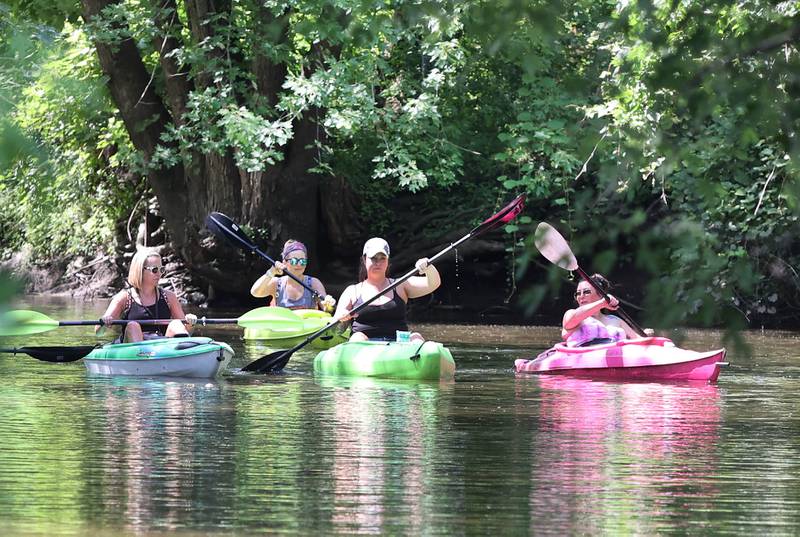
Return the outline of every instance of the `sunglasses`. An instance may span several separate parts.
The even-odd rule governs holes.
[[[166,271],[164,267],[162,266],[144,266],[143,269],[145,271],[149,271],[153,274],[159,274],[159,273],[163,275]]]
[[[592,292],[592,290],[586,289],[584,290],[582,290],[576,291],[575,296],[575,298],[579,298],[581,296],[586,296],[591,294]]]
[[[287,263],[292,265],[295,266],[305,266],[309,263],[307,258],[291,258],[286,260]]]

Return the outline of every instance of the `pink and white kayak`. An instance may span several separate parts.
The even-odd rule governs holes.
[[[722,367],[729,365],[724,361],[726,353],[724,348],[703,353],[679,348],[671,340],[661,337],[646,337],[587,347],[568,347],[562,344],[558,344],[531,360],[519,359],[514,362],[516,372],[568,375],[608,380],[621,380],[716,381]]]

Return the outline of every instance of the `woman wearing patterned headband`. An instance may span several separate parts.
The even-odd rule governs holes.
[[[254,283],[251,289],[251,294],[258,298],[272,296],[272,305],[293,309],[320,309],[332,312],[335,304],[335,299],[326,293],[325,289],[319,279],[304,274],[308,262],[307,249],[303,243],[291,239],[286,241],[282,253],[282,261],[279,261]],[[322,296],[324,300],[316,300],[310,291],[288,276],[283,274],[287,271]]]

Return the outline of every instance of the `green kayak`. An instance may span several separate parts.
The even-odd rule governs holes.
[[[420,342],[390,342],[368,341],[366,342],[348,342],[319,353],[314,360],[314,369],[316,373],[324,375],[360,376],[395,379],[428,380],[445,379],[453,377],[455,369],[455,363],[449,350],[441,344],[433,341]]]
[[[304,341],[307,337],[330,323],[332,319],[331,315],[319,310],[307,309],[292,310],[276,307],[268,309],[274,310],[274,314],[281,317],[282,322],[271,328],[244,328],[244,340],[254,342],[276,348],[290,348]],[[321,349],[328,349],[348,340],[350,333],[349,329],[341,334],[333,327],[318,337],[309,344],[312,348]]]

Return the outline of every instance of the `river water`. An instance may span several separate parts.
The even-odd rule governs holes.
[[[22,355],[0,356],[0,535],[113,535],[382,534],[386,535],[743,534],[797,535],[800,531],[800,366],[797,333],[757,332],[743,334],[753,354],[731,351],[718,384],[613,383],[513,374],[513,359],[537,354],[559,336],[555,327],[417,325],[413,328],[449,345],[457,364],[455,381],[438,383],[316,378],[311,370],[312,352],[297,352],[282,375],[260,376],[233,372],[266,352],[244,344],[237,327],[202,328],[199,332],[229,342],[237,352],[228,374],[215,381],[88,377],[82,362],[51,364]],[[97,319],[106,304],[30,300],[18,306],[38,310],[56,319]],[[8,338],[4,345],[84,345],[96,342],[90,328],[64,327],[23,340]],[[690,330],[683,346],[703,351],[720,345],[720,332]],[[210,317],[235,317],[244,312],[213,312]]]

